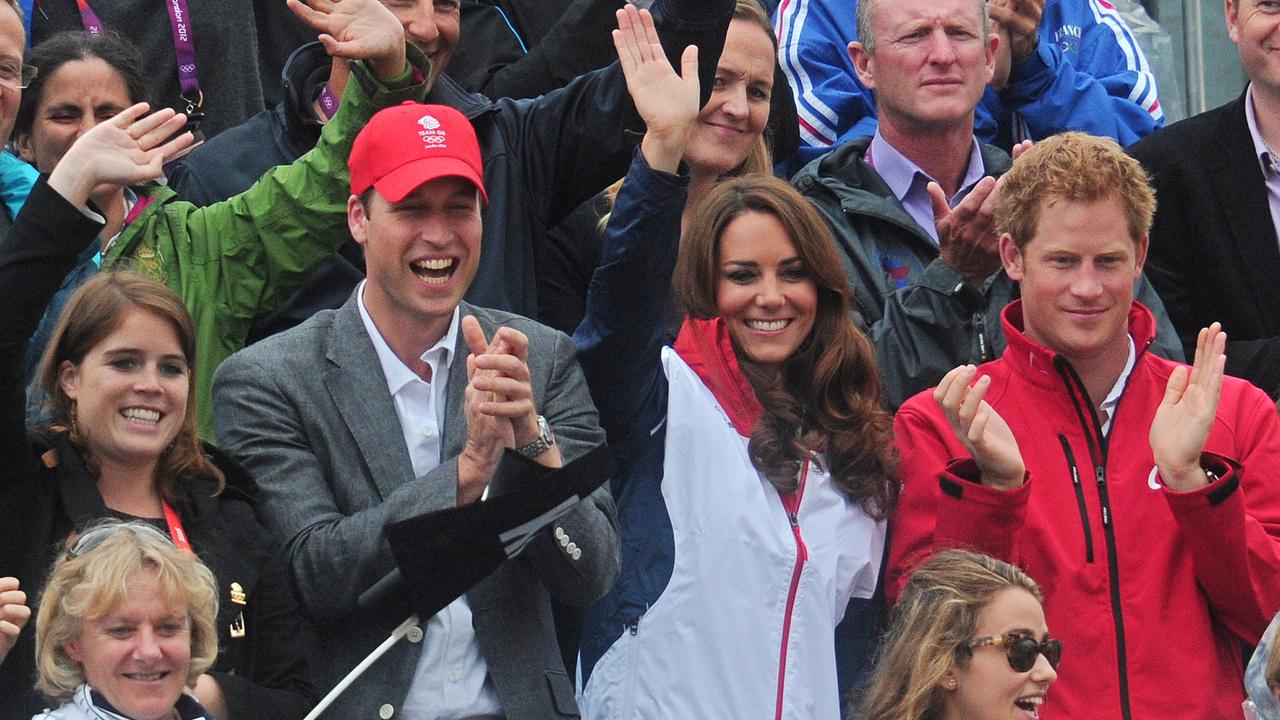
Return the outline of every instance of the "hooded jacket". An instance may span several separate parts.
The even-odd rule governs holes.
[[[918,394],[903,405],[895,419],[903,487],[886,581],[893,601],[912,570],[936,549],[965,546],[1020,566],[1042,585],[1049,630],[1065,642],[1065,654],[1041,718],[1239,718],[1243,699],[1241,645],[1255,644],[1280,603],[1280,418],[1266,395],[1243,380],[1226,376],[1213,425],[1200,464],[1219,478],[1200,490],[1182,493],[1166,489],[1154,464],[1149,439],[1151,423],[1176,364],[1149,353],[1155,326],[1150,310],[1135,302],[1128,317],[1137,357],[1112,416],[1109,433],[1103,434],[1091,400],[1070,362],[1023,335],[1021,302],[1012,303],[1003,314],[1008,347],[1001,358],[978,369],[993,380],[986,398],[1012,429],[1027,467],[1027,480],[1020,488],[1004,491],[980,485],[978,472],[929,392]]]

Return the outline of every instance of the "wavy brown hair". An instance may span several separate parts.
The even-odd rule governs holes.
[[[683,240],[673,279],[675,296],[687,314],[703,320],[720,316],[715,296],[722,277],[720,266],[720,239],[731,221],[748,212],[772,215],[783,225],[818,293],[814,328],[778,374],[754,363],[735,345],[736,356],[765,412],[751,435],[748,449],[753,464],[781,493],[795,490],[801,461],[813,451],[824,451],[831,478],[847,497],[877,519],[885,519],[897,500],[898,488],[891,416],[883,407],[880,383],[872,344],[851,322],[848,284],[829,229],[808,201],[785,182],[769,175],[751,175],[724,180],[710,191],[697,210]]]
[[[135,309],[142,310],[169,324],[177,335],[188,369],[188,399],[179,431],[158,462],[154,481],[161,496],[171,503],[189,503],[202,479],[212,479],[220,492],[225,484],[225,476],[203,452],[196,430],[193,399],[195,395],[195,334],[193,321],[181,299],[163,284],[132,271],[99,273],[83,285],[69,299],[49,339],[35,382],[45,394],[51,415],[47,428],[55,432],[67,432],[70,443],[81,452],[90,471],[96,475],[98,466],[89,443],[73,419],[74,402],[61,387],[60,378],[64,364],[79,366],[92,349],[117,329],[128,312]]]
[[[860,711],[851,715],[859,720],[933,720],[941,716],[945,695],[942,684],[950,671],[967,665],[971,656],[968,645],[976,630],[980,613],[999,592],[1011,588],[1023,589],[1040,601],[1044,600],[1039,586],[1019,568],[989,556],[962,550],[951,549],[938,552],[924,563],[910,576],[895,610],[894,620],[879,649],[875,664],[876,669],[861,703]]]

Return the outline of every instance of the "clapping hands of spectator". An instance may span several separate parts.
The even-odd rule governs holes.
[[[940,185],[935,182],[928,183],[927,190],[930,197],[939,243],[941,260],[962,274],[974,287],[980,287],[984,280],[1000,267],[999,238],[994,222],[995,210],[999,195],[999,182],[990,176],[981,179],[955,208],[951,208]],[[1031,140],[1024,140],[1013,147],[1012,155],[1015,161],[1032,146]]]
[[[1225,354],[1226,334],[1216,322],[1199,332],[1193,365],[1189,375],[1185,366],[1175,368],[1167,381],[1165,393],[1152,422],[1149,438],[1154,460],[1162,480],[1169,489],[1180,492],[1192,491],[1208,484],[1209,480],[1200,463],[1201,455],[1215,419],[1225,370]]]
[[[158,178],[162,175],[163,164],[190,147],[195,138],[189,131],[174,136],[186,125],[187,117],[167,107],[148,115],[148,103],[138,103],[92,128],[74,142],[52,172],[48,182],[52,188],[77,207],[84,207],[89,197],[99,197],[122,186],[133,185]]]
[[[947,373],[934,391],[934,397],[942,409],[953,432],[978,466],[982,484],[999,489],[1012,489],[1022,485],[1025,477],[1025,466],[1016,440],[1006,422],[984,398],[991,384],[991,377],[985,375],[974,382],[976,368],[972,364],[955,368]]]
[[[1016,64],[1030,55],[1035,51],[1038,43],[1039,28],[1047,0],[991,0],[987,7],[991,20],[1001,25],[1007,32],[1010,39],[1010,53],[1012,62]]]
[[[690,130],[699,112],[699,92],[697,50],[696,45],[685,48],[681,60],[681,72],[677,75],[664,53],[650,13],[629,4],[616,12],[618,27],[612,34],[629,92],[647,128],[641,151],[652,169],[673,173],[678,169]]]
[[[403,26],[391,11],[378,0],[311,0],[306,4],[297,0],[288,0],[289,7],[298,17],[320,33],[318,39],[330,56],[354,60],[366,60],[379,78],[393,78],[405,71],[406,50]]]
[[[30,618],[31,610],[27,603],[26,593],[19,589],[19,581],[12,577],[0,577],[0,663],[1,665],[15,644],[22,629]]]
[[[534,404],[531,376],[527,362],[528,340],[526,335],[510,327],[499,327],[491,340],[486,340],[483,329],[473,315],[461,319],[461,330],[470,351],[467,361],[468,385],[464,393],[468,438],[458,462],[458,505],[465,504],[480,498],[504,449],[533,444],[540,436],[538,412]],[[554,445],[536,460],[549,467],[558,467],[563,463],[558,447]]]

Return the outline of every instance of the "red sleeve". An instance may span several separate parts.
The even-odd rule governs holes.
[[[955,436],[930,395],[922,393],[906,403],[895,417],[895,431],[903,490],[893,521],[886,586],[887,598],[894,604],[911,572],[938,548],[959,547],[981,552],[1012,562],[1017,558],[1016,538],[1024,520],[1031,487],[1030,478],[1018,489],[1006,491],[981,486],[977,468]]]
[[[1255,645],[1280,604],[1280,417],[1263,392],[1247,387],[1238,413],[1226,418],[1220,414],[1201,461],[1203,466],[1220,478],[1204,488],[1182,494],[1165,488],[1165,496],[1192,557],[1196,580],[1205,593],[1218,620],[1246,642]],[[1230,448],[1238,462],[1225,456]]]

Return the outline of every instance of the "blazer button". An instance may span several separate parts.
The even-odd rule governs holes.
[[[571,552],[571,556],[574,561],[580,560],[582,553],[581,548],[576,548]]]
[[[406,637],[410,643],[419,643],[423,638],[423,632],[419,626],[413,626],[406,632]]]
[[[567,546],[571,544],[571,543],[567,534],[562,534],[558,539],[559,544],[562,548]]]
[[[565,548],[566,552],[571,556],[578,548],[575,543],[569,542]]]
[[[390,720],[394,713],[394,707],[390,704],[383,704],[379,709],[378,713],[381,720]]]
[[[556,527],[554,532],[554,536],[558,541],[566,538],[566,534],[562,527]]]

